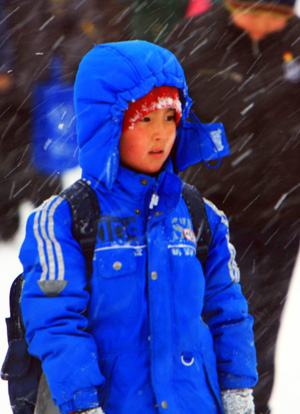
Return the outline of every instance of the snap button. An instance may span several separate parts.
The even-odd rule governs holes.
[[[140,183],[145,186],[149,184],[149,181],[146,179],[141,179]]]
[[[159,216],[163,213],[158,211],[154,213],[154,216]]]
[[[135,214],[138,215],[140,214],[140,210],[139,209],[135,209]]]
[[[191,357],[190,360],[185,360],[184,355],[181,355],[181,361],[183,365],[187,366],[191,366],[194,362],[194,357]]]
[[[113,266],[114,270],[120,270],[122,267],[122,263],[118,261],[117,261],[113,263]]]
[[[152,280],[156,280],[158,277],[158,276],[157,272],[153,271],[151,274],[151,278]]]
[[[162,401],[161,405],[163,409],[167,409],[168,407],[168,405],[166,401]]]

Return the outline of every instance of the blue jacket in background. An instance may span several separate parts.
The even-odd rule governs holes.
[[[239,271],[235,262],[235,251],[229,240],[228,223],[224,214],[207,200],[206,207],[213,238],[204,274],[200,263],[195,255],[196,247],[192,234],[192,224],[187,207],[182,198],[182,181],[172,170],[195,161],[195,150],[186,133],[188,115],[191,104],[182,68],[172,53],[158,46],[140,40],[96,46],[81,62],[75,85],[75,103],[80,162],[84,177],[96,192],[101,209],[91,277],[87,278],[85,261],[80,248],[72,235],[72,220],[67,202],[59,196],[49,199],[29,217],[26,236],[19,255],[24,267],[25,279],[22,300],[22,311],[30,353],[41,359],[53,398],[63,414],[101,405],[106,414],[150,414],[168,412],[172,414],[222,414],[220,390],[253,387],[257,380],[255,352],[251,318],[239,284]],[[179,87],[184,114],[179,126],[174,152],[157,178],[134,172],[120,166],[118,149],[123,116],[129,102],[145,95],[156,86],[163,85]],[[158,195],[158,204],[153,206],[153,194]]]

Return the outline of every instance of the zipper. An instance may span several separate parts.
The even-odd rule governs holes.
[[[159,197],[157,193],[158,184],[157,179],[156,181],[153,193],[150,201],[149,208],[150,210],[154,210],[152,209],[157,206],[159,201]]]

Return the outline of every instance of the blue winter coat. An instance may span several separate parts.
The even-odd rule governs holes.
[[[81,166],[85,177],[97,193],[101,210],[91,278],[87,278],[85,261],[78,243],[73,238],[69,205],[60,197],[54,197],[47,201],[30,216],[20,258],[24,266],[25,278],[22,300],[22,310],[30,353],[41,359],[53,398],[63,414],[78,410],[101,406],[106,414],[146,414],[168,412],[172,414],[221,414],[220,389],[253,387],[257,381],[255,352],[251,318],[248,314],[247,303],[241,292],[234,248],[229,242],[228,223],[224,214],[206,200],[206,207],[213,237],[205,272],[195,255],[195,243],[191,234],[192,225],[187,207],[181,196],[183,182],[173,171],[173,164],[194,162],[195,155],[185,132],[187,115],[191,104],[181,66],[170,52],[150,43],[136,41],[97,46],[82,60],[75,83],[75,101]],[[182,153],[172,155],[157,178],[137,173],[120,166],[118,146],[124,112],[132,99],[136,100],[150,91],[153,86],[169,85],[179,87],[184,110],[176,144]],[[159,197],[157,206],[149,207],[154,192]]]

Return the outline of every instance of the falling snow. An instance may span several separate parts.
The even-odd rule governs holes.
[[[259,82],[259,73],[256,69],[261,63],[263,58],[258,42],[253,42],[252,49],[255,58],[249,65],[245,74],[239,72],[239,63],[235,61],[222,68],[202,68],[199,63],[190,90],[200,77],[207,77],[207,87],[221,88],[223,80],[235,82],[238,86],[226,88],[221,98],[221,110],[214,112],[206,122],[226,120],[231,101],[237,92],[250,91],[240,104],[239,116],[233,120],[234,132],[242,130],[238,142],[234,138],[231,143],[232,157],[228,162],[235,172],[228,174],[221,169],[209,175],[218,179],[207,184],[202,164],[187,172],[185,178],[192,182],[201,177],[201,186],[206,187],[210,197],[220,193],[220,208],[234,205],[237,193],[244,202],[242,210],[249,213],[254,221],[260,218],[257,205],[267,205],[263,217],[265,224],[261,232],[264,247],[274,243],[281,246],[280,253],[282,257],[296,239],[295,230],[300,221],[298,215],[289,226],[290,238],[281,245],[281,235],[275,220],[283,214],[289,215],[295,206],[293,197],[300,189],[299,181],[289,183],[284,168],[274,183],[276,156],[299,152],[299,130],[293,130],[289,136],[282,135],[282,140],[269,140],[268,155],[256,139],[257,135],[248,121],[254,112],[258,121],[263,120],[258,139],[263,140],[266,134],[264,129],[265,113],[259,110],[255,102],[275,97],[283,79],[292,82],[295,88],[299,87],[300,68],[299,60],[282,64],[282,74],[267,85]],[[32,86],[38,81],[40,85],[48,79],[49,49],[53,54],[60,50],[68,57],[63,79],[70,84],[73,80],[81,56],[90,49],[91,45],[105,41],[122,40],[128,27],[124,22],[132,8],[122,6],[122,10],[115,15],[101,18],[97,12],[93,17],[88,12],[89,24],[84,21],[71,27],[75,38],[71,42],[66,24],[63,34],[54,30],[61,18],[54,13],[48,13],[47,17],[34,22],[32,32],[38,33],[44,41],[38,42],[34,35],[23,39],[21,28],[30,23],[35,13],[35,1],[32,10],[24,14],[24,21],[7,30],[1,45],[13,39],[16,33],[24,52],[21,57],[25,64],[24,74],[18,75],[11,56],[3,65],[6,73],[18,79],[20,94],[17,105],[13,102],[1,109],[0,120],[7,119],[2,131],[1,139],[7,139],[15,128],[19,143],[29,127],[30,119],[22,120],[16,128],[17,114],[25,112],[33,97]],[[300,378],[299,339],[297,333],[298,317],[300,313],[300,256],[295,267],[288,296],[283,298],[273,291],[271,300],[285,305],[276,354],[276,370],[275,383],[271,400],[272,414],[292,413],[299,404]],[[5,319],[9,314],[8,296],[11,283],[22,270],[17,256],[24,236],[26,218],[33,208],[33,203],[27,200],[19,204],[21,223],[18,231],[9,242],[0,242],[0,288],[2,293],[0,305],[0,364],[4,359],[7,344]],[[248,276],[249,285],[257,269],[257,261],[253,252],[256,243],[250,239],[242,246],[236,246],[240,253],[239,261],[250,269]],[[22,182],[12,181],[6,197],[14,202],[35,183],[35,179],[27,169],[21,172]],[[251,193],[251,188],[243,183],[230,181],[231,174],[245,171],[249,176],[251,167],[258,159],[259,182],[252,180],[251,185],[256,191]],[[190,59],[196,59],[209,43],[209,36],[215,29],[214,24],[202,33],[188,52]],[[8,156],[5,160],[11,168],[5,173],[5,181],[10,179],[28,156],[29,148],[28,142],[19,154],[15,165]],[[7,15],[0,15],[0,30],[5,27],[23,11],[23,6],[12,7]],[[6,382],[0,381],[1,413],[11,414]],[[181,101],[168,98],[159,100],[156,109],[172,106],[181,111]],[[76,1],[72,10],[77,17],[83,15],[88,6],[88,0]],[[62,183],[65,187],[79,177],[80,172],[76,169],[62,175]],[[158,41],[163,38],[169,29],[171,23],[166,18],[153,39]],[[241,39],[246,38],[245,33],[233,40],[223,54],[225,58]],[[201,92],[197,97],[202,109],[209,106],[209,97]],[[74,117],[66,122],[63,115],[57,129],[62,131],[74,122]],[[56,179],[51,174],[38,186],[42,190]],[[228,221],[239,222],[241,212],[234,209]],[[159,24],[156,18],[148,27],[142,29],[147,35]],[[269,273],[263,275],[267,284],[271,284],[273,279],[272,268]],[[248,296],[250,303],[260,299],[253,290]],[[287,116],[287,122],[299,115],[299,108]],[[259,323],[263,324],[265,309],[260,309],[258,313]],[[110,40],[105,37],[108,26],[114,31]],[[45,138],[44,149],[51,147],[52,138]],[[271,195],[266,196],[264,190],[271,186]],[[221,145],[217,132],[214,137],[216,144]],[[177,45],[179,51],[185,48],[187,44]],[[264,327],[260,332],[260,336],[264,335],[268,328]],[[141,117],[141,113],[137,113],[132,123]],[[158,201],[154,194],[152,205],[156,205]],[[284,109],[286,102],[279,102],[279,106]],[[300,15],[300,0],[298,0],[297,9]],[[299,37],[291,46],[299,44]],[[189,22],[181,31],[188,30]],[[111,28],[113,19],[117,28]],[[193,32],[188,40],[196,38]],[[192,250],[186,250],[185,254],[192,254]],[[260,69],[268,69],[268,63]],[[277,195],[278,186],[283,189]],[[169,18],[174,17],[171,11]]]

